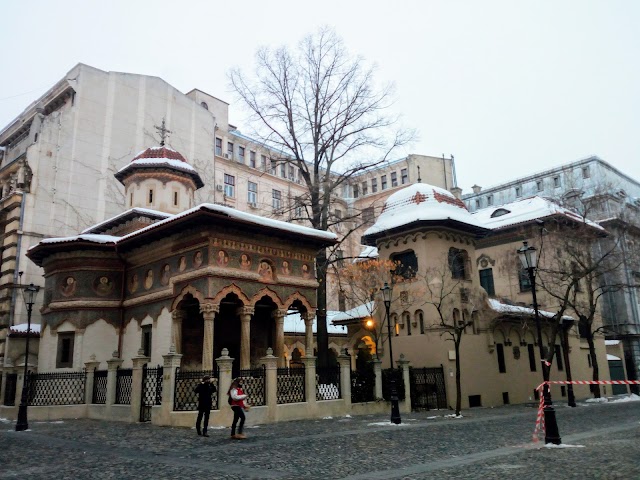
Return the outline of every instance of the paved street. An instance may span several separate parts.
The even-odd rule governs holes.
[[[405,414],[401,426],[388,425],[388,417],[370,416],[281,423],[276,425],[252,425],[249,411],[246,432],[248,440],[229,441],[229,429],[224,427],[211,428],[209,438],[198,437],[193,429],[158,427],[147,424],[124,424],[82,420],[30,424],[31,431],[16,433],[12,422],[0,421],[0,478],[61,479],[166,479],[189,478],[225,479],[412,479],[539,479],[543,478],[618,479],[640,479],[640,402],[581,405],[573,410],[561,404],[557,409],[560,430],[564,444],[584,446],[564,449],[547,449],[531,442],[536,411],[533,407],[515,406],[467,411],[462,419],[443,418],[447,411]]]

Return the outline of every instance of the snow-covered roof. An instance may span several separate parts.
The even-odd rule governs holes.
[[[353,259],[353,263],[366,260],[371,259],[379,258],[378,248],[374,246],[362,246],[363,248],[359,255]]]
[[[75,236],[47,238],[40,241],[39,244],[49,244],[70,242],[75,241],[82,240],[90,242],[102,244],[115,243],[123,237],[111,236],[112,235],[91,234],[81,234]],[[29,249],[34,248],[38,245],[33,246]]]
[[[169,166],[176,169],[181,170],[192,173],[194,173],[197,171],[191,165],[183,161],[179,160],[164,158],[144,158],[142,159],[135,160],[127,164],[120,169],[119,169],[117,173],[121,173],[129,169],[133,166]]]
[[[133,215],[148,216],[158,218],[167,218],[173,215],[171,214],[155,210],[135,207],[103,221],[88,228],[82,231],[81,234],[85,234],[95,230],[98,230],[102,227],[116,222],[120,219]]]
[[[388,198],[380,215],[373,226],[365,231],[364,236],[374,235],[379,233],[420,222],[451,221],[478,229],[485,228],[478,219],[469,213],[464,203],[450,192],[438,187],[422,183],[416,183],[396,192]]]
[[[299,312],[290,311],[284,318],[284,333],[296,333],[305,334],[305,324]],[[347,334],[347,328],[343,326],[335,325],[331,323],[334,316],[341,312],[331,311],[327,311],[327,330],[329,334]],[[317,333],[317,317],[314,317],[312,327],[313,333]]]
[[[605,340],[605,346],[611,346],[618,345],[620,344],[620,340]]]
[[[353,308],[344,312],[339,312],[333,317],[332,321],[335,322],[355,320],[370,317],[375,307],[375,302],[371,301]]]
[[[10,334],[26,334],[28,329],[28,323],[23,323],[25,324],[20,324],[14,325],[10,327]],[[29,330],[33,334],[40,334],[41,329],[41,325],[32,323]]]
[[[607,355],[607,360],[610,361],[617,361],[621,360],[621,358],[614,355],[608,354]]]
[[[495,230],[535,220],[559,215],[567,217],[576,222],[584,222],[593,227],[605,231],[602,227],[595,223],[585,219],[576,213],[555,203],[541,197],[535,196],[509,203],[479,210],[471,214],[478,222],[487,228]]]
[[[524,316],[533,316],[535,313],[533,308],[505,304],[495,299],[489,298],[488,300],[490,308],[496,312]],[[540,316],[548,318],[553,318],[555,314],[544,310],[539,310],[538,312]],[[564,320],[574,320],[572,316],[565,315],[561,318]]]

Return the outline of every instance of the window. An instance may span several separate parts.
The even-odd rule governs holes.
[[[295,207],[294,208],[294,212],[296,219],[302,219],[303,215],[303,210],[304,204],[301,197],[295,197],[294,203]]]
[[[282,178],[286,178],[287,173],[286,172],[286,165],[285,163],[281,163],[280,166],[280,175]]]
[[[558,188],[562,185],[561,184],[560,176],[554,176],[553,178],[553,182],[554,188]]]
[[[154,194],[154,193],[153,189],[149,189],[148,196],[148,204],[153,204]]]
[[[561,371],[564,369],[563,360],[561,349],[560,345],[555,345],[555,354],[557,365],[558,370]]]
[[[509,392],[502,392],[503,402],[504,405],[506,405],[510,404],[509,396]]]
[[[475,208],[478,209],[480,208],[481,204],[480,199],[476,199],[475,202]]]
[[[256,152],[252,151],[250,151],[249,166],[253,168],[256,168]]]
[[[282,201],[282,196],[281,191],[274,189],[272,191],[272,205],[273,209],[277,211],[281,209],[282,204],[281,199]]]
[[[393,172],[390,174],[391,180],[391,186],[394,187],[398,186],[397,176],[397,172]]]
[[[531,284],[529,276],[528,271],[522,267],[520,267],[518,272],[519,280],[520,291],[523,292],[530,291],[531,289]]]
[[[409,180],[408,175],[408,170],[407,168],[403,168],[402,170],[401,168],[401,182],[403,185],[408,183]]]
[[[415,277],[418,270],[418,261],[414,251],[409,249],[408,251],[397,253],[390,255],[390,260],[399,263],[393,275],[406,279],[410,279]]]
[[[516,197],[521,197],[522,195],[522,187],[518,186],[516,187],[515,188],[515,193]]]
[[[200,104],[203,108],[207,110],[209,109],[207,103],[205,102],[201,102],[201,104]]]
[[[247,199],[248,203],[253,205],[257,205],[257,198],[258,184],[250,181],[248,183],[248,188]]]
[[[452,278],[457,279],[467,279],[469,272],[467,267],[468,259],[468,255],[465,250],[461,250],[454,248],[450,248],[448,255],[449,266],[452,274]]]
[[[481,401],[481,395],[469,395],[468,400],[469,398],[469,407],[472,408],[476,407],[480,407],[482,406]]]
[[[295,178],[294,171],[294,167],[290,165],[288,169],[288,176],[289,180],[293,181]]]
[[[273,159],[271,159],[270,166],[271,173],[272,175],[276,175],[277,169],[277,162]]]
[[[386,175],[382,175],[381,178],[381,189],[384,190],[387,188],[387,177]]]
[[[376,193],[378,189],[377,178],[373,178],[371,181],[371,185],[372,193]]]
[[[499,343],[496,346],[497,357],[498,361],[499,373],[506,373],[506,369],[504,352],[504,348],[503,344]]]
[[[493,204],[493,195],[488,195],[487,198],[487,206],[492,206]]]
[[[239,146],[238,149],[238,162],[243,163],[245,163],[245,147]]]
[[[411,336],[412,334],[412,327],[411,322],[410,315],[408,312],[404,312],[403,315],[404,322],[407,326],[407,335]]]
[[[362,185],[362,196],[367,195],[368,191],[368,184],[365,180],[365,182],[362,182],[361,187]]]
[[[422,311],[418,311],[416,314],[416,318],[417,317],[420,334],[424,334],[425,333],[424,324],[424,315]]]
[[[364,224],[369,224],[373,223],[374,219],[374,211],[373,207],[367,207],[362,210],[362,219]]]
[[[538,180],[537,182],[536,180],[536,188],[538,192],[544,191],[543,190],[543,182],[542,180]]]
[[[173,204],[174,206],[178,206],[178,192],[173,192]]]
[[[479,271],[480,281],[481,286],[486,290],[488,295],[493,296],[495,295],[494,282],[492,268],[488,268],[486,269],[482,269]]]
[[[224,195],[227,197],[234,197],[235,183],[235,177],[231,175],[225,174],[224,175]]]
[[[339,268],[343,268],[344,266],[344,262],[343,257],[344,259],[344,253],[342,250],[338,249],[335,253],[336,257],[336,261],[337,265]]]
[[[359,186],[357,185],[353,185],[353,194],[354,198],[358,198],[359,196]]]
[[[69,368],[73,367],[73,361],[74,345],[75,333],[60,333],[58,336],[57,355],[56,368]]]
[[[584,179],[590,178],[590,171],[589,166],[584,166],[586,167],[582,167],[582,175]]]
[[[391,322],[394,327],[395,336],[399,336],[400,326],[400,325],[397,320],[397,316],[394,314],[392,314],[391,318]]]
[[[143,355],[147,357],[151,357],[152,339],[152,325],[146,325],[142,327],[142,341],[141,346],[143,350]]]
[[[530,366],[530,371],[535,373],[536,369],[536,365],[535,352],[534,346],[533,344],[529,344],[527,345],[528,349],[528,353]]]
[[[261,167],[263,171],[266,171],[267,169],[267,156],[265,155],[261,155]]]
[[[234,145],[232,142],[228,142],[227,145],[227,153],[226,157],[232,159],[233,157],[234,149]]]
[[[222,154],[222,139],[217,137],[216,136],[215,143],[215,154],[219,156],[223,155]]]

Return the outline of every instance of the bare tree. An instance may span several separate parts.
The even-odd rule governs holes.
[[[285,162],[296,167],[307,189],[306,198],[297,199],[313,228],[327,231],[335,221],[332,217],[330,207],[334,198],[355,174],[385,161],[390,153],[410,140],[414,134],[395,127],[397,118],[387,114],[391,101],[392,88],[388,86],[377,88],[374,82],[374,69],[367,66],[361,58],[349,55],[341,39],[331,29],[323,28],[313,35],[306,36],[295,50],[284,47],[273,50],[263,47],[257,52],[255,74],[250,78],[237,69],[231,72],[230,79],[234,89],[250,112],[254,134],[274,152],[282,152],[277,161]],[[317,278],[319,285],[317,296],[317,331],[319,363],[324,366],[327,360],[328,342],[326,319],[327,291],[326,287],[327,253],[323,249],[316,256]]]

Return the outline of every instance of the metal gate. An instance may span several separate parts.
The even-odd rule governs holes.
[[[153,405],[161,405],[163,382],[163,367],[159,366],[154,368],[147,368],[146,363],[143,367],[142,382],[142,395],[140,407],[140,422],[147,422],[151,421],[151,413]]]
[[[4,395],[4,406],[15,406],[15,400],[17,384],[17,373],[9,373],[6,375],[6,379]]]
[[[445,409],[447,406],[443,366],[434,368],[410,368],[410,376],[411,406],[413,411],[418,410]]]
[[[626,380],[625,375],[624,368],[621,360],[610,360],[608,361],[611,380]],[[628,394],[627,385],[612,385],[612,395],[624,394]]]

